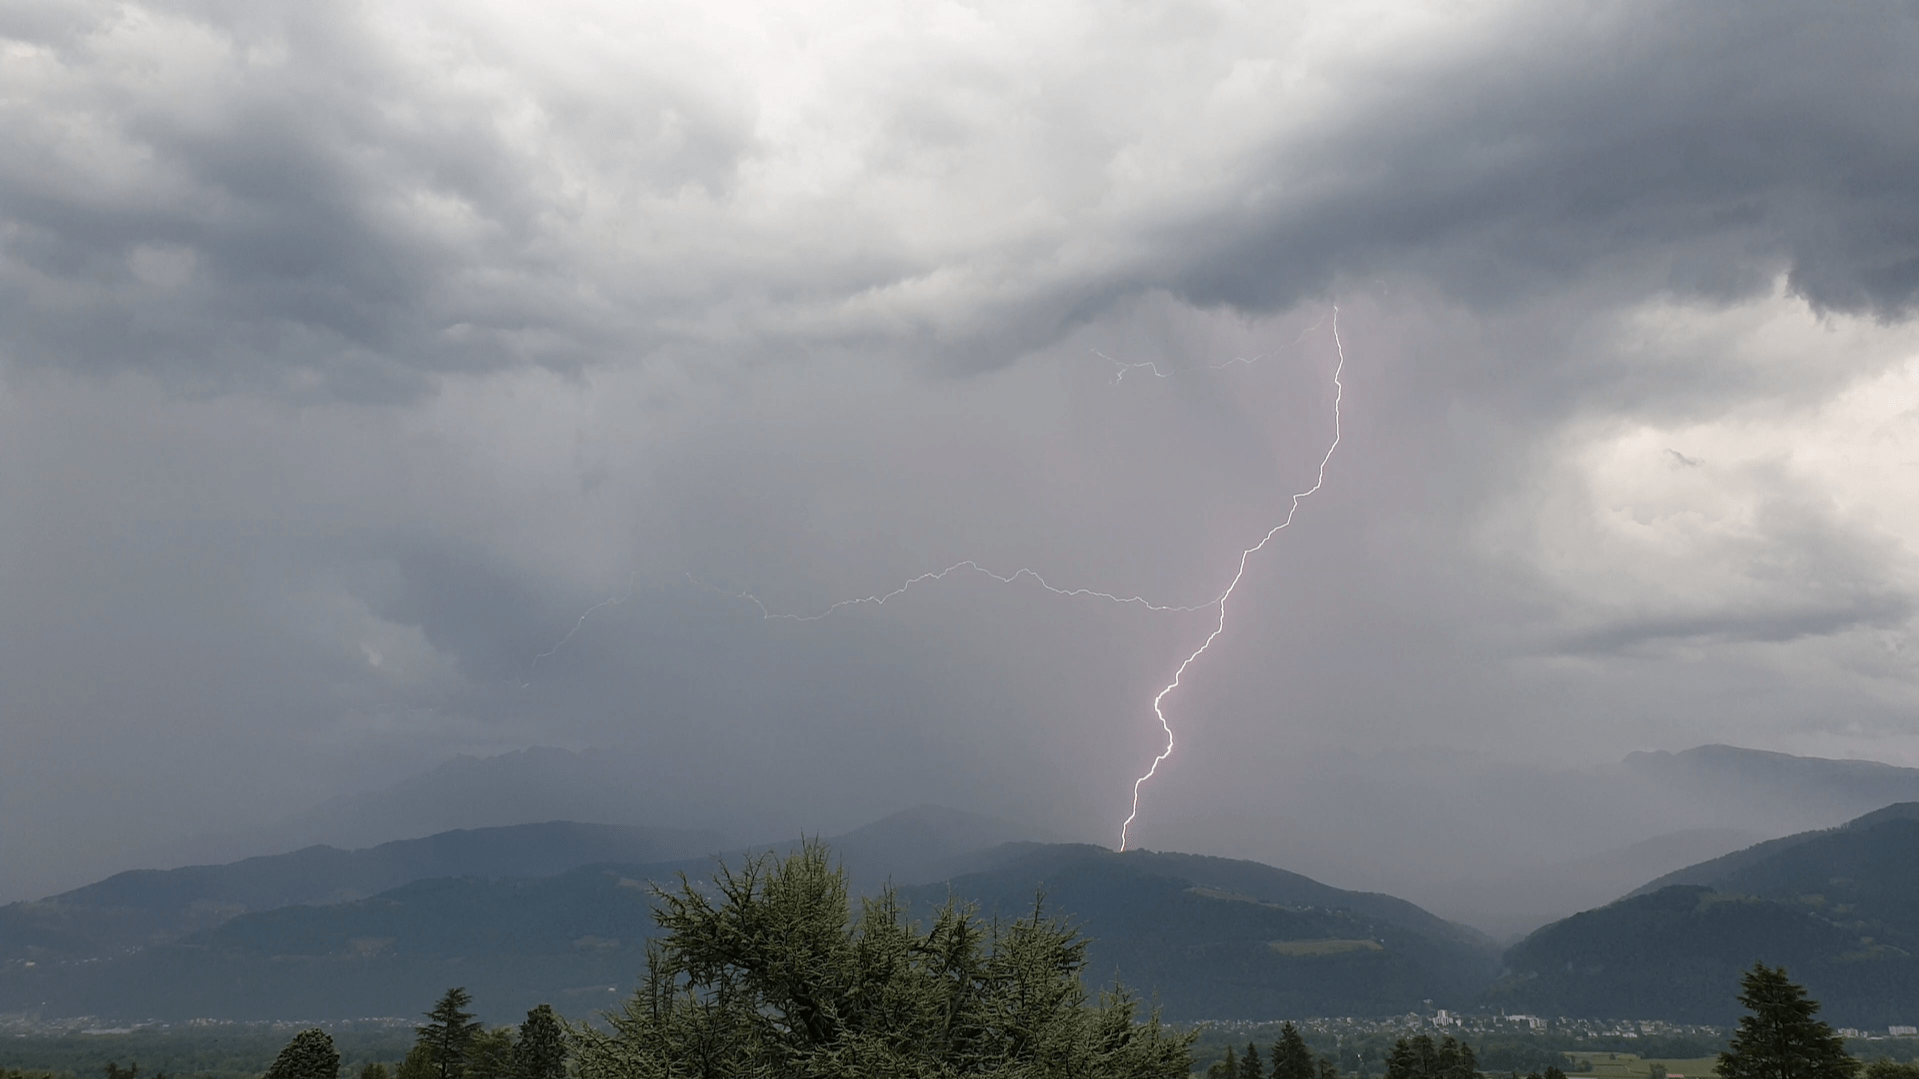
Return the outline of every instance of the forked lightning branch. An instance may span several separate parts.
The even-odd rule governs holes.
[[[1029,582],[1049,593],[1066,598],[1096,599],[1153,612],[1171,613],[1213,611],[1217,617],[1206,637],[1179,663],[1168,683],[1152,698],[1151,709],[1165,736],[1164,745],[1143,773],[1134,780],[1128,813],[1120,826],[1119,850],[1128,849],[1132,827],[1139,815],[1142,789],[1174,751],[1177,739],[1166,710],[1167,698],[1184,685],[1190,670],[1226,631],[1229,604],[1245,577],[1251,559],[1294,523],[1302,502],[1324,486],[1328,466],[1341,440],[1343,417],[1343,375],[1345,359],[1338,321],[1338,306],[1332,306],[1330,322],[1337,360],[1333,374],[1333,436],[1321,459],[1311,487],[1292,495],[1284,517],[1251,545],[1241,550],[1233,575],[1222,591],[1209,601],[1193,604],[1160,604],[1140,596],[1090,588],[1058,586],[1034,569],[1022,567],[1004,574],[969,559],[910,578],[887,592],[843,599],[811,614],[777,613],[750,592],[715,590],[755,605],[764,620],[815,622],[850,608],[883,605],[920,587],[955,579],[980,579],[1006,585]],[[1180,371],[1162,371],[1151,363],[1121,363],[1096,352],[1117,366],[1116,382],[1130,369],[1165,378]],[[561,642],[538,657],[547,658],[573,636],[592,612],[631,597],[627,597],[612,598],[590,608]],[[1207,365],[1200,370],[1219,370],[1232,365],[1250,365],[1261,357]],[[1307,328],[1293,344],[1318,328],[1321,322]]]

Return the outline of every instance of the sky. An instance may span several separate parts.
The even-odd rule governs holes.
[[[1166,743],[1151,702],[1214,627],[1240,559],[1325,472],[1288,527],[1244,564],[1218,637],[1162,703],[1177,746],[1143,791],[1133,843],[1278,860],[1276,820],[1331,847],[1376,839],[1302,795],[1333,761],[1470,759],[1561,770],[1712,742],[1919,766],[1919,503],[1910,497],[1919,463],[1919,9],[1910,4],[1001,2],[753,4],[16,0],[0,14],[0,898],[45,894],[122,868],[158,844],[285,815],[448,759],[542,745],[621,752],[664,822],[835,831],[922,801],[997,814],[1112,846],[1138,778]]]

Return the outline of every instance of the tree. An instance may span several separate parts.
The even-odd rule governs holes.
[[[433,1061],[433,1054],[428,1046],[416,1043],[395,1070],[395,1079],[436,1079],[437,1068]]]
[[[1241,1060],[1238,1079],[1266,1079],[1257,1047],[1250,1041]]]
[[[1086,941],[1035,906],[1033,916],[985,924],[950,901],[925,928],[907,923],[902,905],[890,888],[852,915],[843,872],[829,865],[825,847],[810,842],[787,859],[749,858],[738,870],[723,864],[708,889],[682,878],[677,890],[655,889],[660,936],[650,942],[642,985],[620,1011],[576,1033],[574,1056],[580,1079],[650,1079],[667,1076],[781,1075],[833,1079],[860,1076],[1085,1076],[1089,1079],[1184,1079],[1189,1070],[1191,1037],[1165,1032],[1155,1016],[1135,1023],[1135,1002],[1121,991],[1090,1001],[1081,981]]]
[[[514,1055],[514,1030],[510,1026],[476,1030],[463,1055],[463,1074],[466,1079],[513,1079]]]
[[[391,1079],[389,1070],[383,1062],[368,1062],[362,1066],[357,1075],[357,1079]]]
[[[513,1079],[565,1079],[566,1049],[563,1027],[549,1004],[541,1004],[528,1012],[526,1020],[521,1024],[513,1052]]]
[[[1750,1013],[1741,1019],[1727,1050],[1719,1055],[1717,1071],[1720,1079],[1856,1079],[1861,1064],[1847,1053],[1843,1041],[1826,1022],[1814,1018],[1821,1005],[1807,997],[1804,988],[1789,981],[1784,967],[1770,968],[1759,962],[1743,977],[1739,1001]]]
[[[1884,1057],[1866,1064],[1864,1071],[1865,1079],[1919,1079],[1919,1062],[1900,1064]]]
[[[463,1079],[467,1049],[483,1025],[474,1021],[472,1013],[465,1010],[471,1003],[471,995],[462,987],[455,987],[448,990],[427,1016],[430,1023],[417,1028],[416,1049],[423,1050],[424,1062],[431,1067],[432,1079]],[[407,1064],[403,1063],[401,1069],[404,1074]]]
[[[1386,1079],[1478,1079],[1479,1072],[1475,1053],[1469,1045],[1448,1035],[1436,1044],[1430,1036],[1422,1034],[1409,1039],[1401,1038],[1396,1041],[1387,1064]]]
[[[1438,1069],[1437,1048],[1430,1036],[1422,1034],[1414,1037],[1397,1039],[1387,1061],[1386,1079],[1435,1079]]]
[[[278,1055],[266,1073],[266,1079],[338,1079],[340,1057],[329,1034],[320,1028],[309,1028],[299,1032]]]
[[[1432,1079],[1479,1079],[1476,1057],[1471,1047],[1449,1035],[1444,1037],[1436,1051],[1434,1060],[1435,1068]]]
[[[1207,1079],[1239,1079],[1240,1066],[1235,1050],[1232,1046],[1228,1046],[1224,1057],[1207,1068],[1206,1075]]]
[[[1272,1079],[1316,1079],[1316,1070],[1314,1056],[1297,1029],[1292,1023],[1287,1022],[1282,1025],[1279,1039],[1272,1046],[1270,1072]]]

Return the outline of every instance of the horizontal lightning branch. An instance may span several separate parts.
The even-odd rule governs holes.
[[[819,621],[846,607],[868,605],[878,606],[903,595],[917,585],[941,580],[964,569],[1004,584],[1013,584],[1024,578],[1029,578],[1047,592],[1064,597],[1101,599],[1123,605],[1135,605],[1154,612],[1193,612],[1211,609],[1215,604],[1179,605],[1157,604],[1139,596],[1125,596],[1084,588],[1062,588],[1049,583],[1039,572],[1023,567],[1008,575],[998,573],[966,559],[943,569],[915,576],[890,592],[838,601],[816,614],[806,615],[773,612],[751,592],[731,592],[709,585],[724,594],[753,603],[761,611],[763,619],[802,622]]]
[[[765,621],[817,622],[849,607],[882,606],[914,589],[963,572],[1009,585],[1029,580],[1048,593],[1069,598],[1092,598],[1155,612],[1182,613],[1213,611],[1218,617],[1205,639],[1179,664],[1170,682],[1153,697],[1152,709],[1165,735],[1165,747],[1133,784],[1131,810],[1121,825],[1119,850],[1128,849],[1131,828],[1139,815],[1142,787],[1175,750],[1175,735],[1164,708],[1167,697],[1182,686],[1189,670],[1226,631],[1228,605],[1246,574],[1249,561],[1295,521],[1302,501],[1322,489],[1328,466],[1342,438],[1344,349],[1339,333],[1337,304],[1330,311],[1280,350],[1289,349],[1330,320],[1337,361],[1334,371],[1333,438],[1321,460],[1312,486],[1292,496],[1286,516],[1251,546],[1242,550],[1233,578],[1215,598],[1205,603],[1182,605],[1156,603],[1138,595],[1127,596],[1086,588],[1056,586],[1030,567],[1004,575],[969,559],[913,577],[891,591],[838,601],[813,614],[777,613],[750,591],[731,591],[699,581],[689,572],[686,580],[727,596],[754,604]],[[1096,350],[1095,354],[1115,365],[1114,383],[1121,381],[1128,372],[1144,371],[1160,379],[1191,370],[1219,370],[1236,365],[1251,365],[1264,357],[1237,358],[1196,368],[1162,370],[1155,362],[1125,363]],[[595,611],[631,598],[632,581],[626,597],[614,597],[588,608],[569,633],[536,660],[550,657],[572,638]]]
[[[1194,368],[1175,368],[1162,371],[1156,362],[1132,362],[1120,361],[1096,349],[1092,353],[1112,364],[1116,370],[1111,384],[1118,385],[1129,371],[1144,371],[1154,377],[1163,379],[1192,370],[1222,370],[1237,365],[1251,366],[1265,358],[1266,353],[1249,357],[1235,357],[1229,360],[1207,364]],[[1303,330],[1294,340],[1280,347],[1279,351],[1284,351],[1295,346],[1308,335],[1318,330],[1325,321],[1323,317]]]

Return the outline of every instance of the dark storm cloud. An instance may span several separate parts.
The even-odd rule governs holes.
[[[1868,4],[1835,19],[1829,10],[1806,4],[1705,5],[1612,2],[1515,11],[1512,26],[1433,65],[1418,57],[1346,71],[1351,99],[1308,134],[1267,150],[1240,201],[1207,221],[1214,242],[1185,273],[1184,290],[1201,301],[1284,305],[1324,288],[1334,275],[1416,264],[1443,290],[1477,303],[1508,304],[1584,275],[1624,275],[1619,290],[1732,297],[1765,287],[1775,267],[1787,268],[1793,288],[1819,306],[1895,316],[1909,310],[1919,292],[1919,209],[1908,195],[1919,166],[1919,137],[1903,119],[1919,106],[1910,60],[1919,44],[1919,10],[1908,4]]]
[[[1344,444],[1297,527],[1253,564],[1229,633],[1173,703],[1184,741],[1144,819],[1152,842],[1273,857],[1375,850],[1374,887],[1415,844],[1371,843],[1384,817],[1321,833],[1311,760],[1432,744],[1586,760],[1747,732],[1782,747],[1818,728],[1783,694],[1770,710],[1712,703],[1730,688],[1779,685],[1835,650],[1817,681],[1888,737],[1908,735],[1911,531],[1882,477],[1841,492],[1845,468],[1799,475],[1788,450],[1885,427],[1853,456],[1900,466],[1896,423],[1817,407],[1905,358],[1919,275],[1919,93],[1913,5],[1328,5],[688,6],[435,4],[21,4],[0,17],[0,486],[0,704],[12,752],[0,754],[0,849],[21,894],[115,868],[144,845],[391,778],[457,751],[619,744],[660,812],[723,814],[738,829],[842,829],[900,804],[947,800],[1111,843],[1115,805],[1161,737],[1146,705],[1207,621],[958,585],[800,625],[762,619],[741,588],[782,612],[811,612],[964,559],[1173,603],[1203,603],[1319,460],[1330,437],[1331,299],[1350,358]],[[1804,647],[1790,657],[1658,665],[1668,653],[1761,642]],[[1107,355],[1187,373],[1114,385]]]
[[[1499,307],[1582,278],[1612,276],[1619,293],[1751,294],[1782,271],[1819,306],[1897,316],[1919,290],[1919,211],[1907,195],[1919,165],[1919,90],[1909,72],[1919,20],[1910,4],[1860,4],[1840,18],[1810,5],[1609,3],[1455,14],[1372,12],[1305,53],[1286,21],[1220,11],[1175,38],[1198,58],[1178,66],[1124,63],[1165,27],[1136,16],[1102,34],[1066,35],[1050,65],[1006,57],[1038,90],[1008,79],[939,84],[955,49],[934,34],[906,34],[902,63],[923,56],[928,83],[852,87],[889,98],[831,103],[876,114],[879,131],[798,128],[779,137],[820,140],[816,151],[756,134],[748,71],[607,65],[604,87],[566,79],[564,64],[481,17],[423,26],[363,9],[208,4],[17,15],[13,163],[0,176],[8,357],[16,364],[160,370],[187,386],[365,397],[415,393],[431,373],[640,357],[671,342],[726,342],[729,351],[896,344],[970,367],[997,365],[1140,291],[1166,287],[1199,303],[1278,309],[1326,293],[1335,277],[1418,272],[1449,295]],[[1012,200],[1036,199],[1055,215],[1028,223],[991,204],[979,238],[915,240],[915,215],[942,212],[926,175],[959,153]],[[993,122],[1062,125],[1079,116],[1086,130],[1020,140],[991,132]],[[832,189],[810,175],[812,153],[865,158]],[[1101,96],[1164,99],[1132,118],[1099,114]],[[551,53],[584,48],[585,39],[529,23]]]

